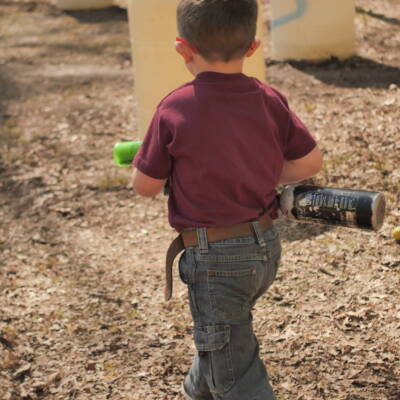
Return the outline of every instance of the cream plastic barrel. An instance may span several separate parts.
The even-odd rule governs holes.
[[[114,5],[114,0],[52,0],[52,3],[58,8],[64,10],[75,10],[96,9],[110,7]]]
[[[174,44],[177,35],[176,18],[176,9],[180,0],[127,0],[128,6],[134,75],[134,83],[137,106],[136,114],[137,120],[138,136],[143,137],[157,105],[163,97],[180,85],[193,79],[192,75],[186,70],[183,60],[175,51]],[[261,45],[253,56],[247,59],[244,68],[244,72],[265,82],[265,67],[263,50]],[[258,36],[262,41],[264,37],[263,28],[263,13],[261,7],[262,0],[259,3]]]
[[[353,0],[271,0],[270,5],[272,48],[272,57],[279,60],[288,59],[297,59],[320,60],[335,56],[339,58],[347,58],[355,53],[355,5]]]

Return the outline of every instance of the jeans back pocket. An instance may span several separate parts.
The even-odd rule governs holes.
[[[257,267],[254,265],[246,267],[242,267],[234,269],[225,270],[209,268],[207,273],[208,275],[208,288],[211,305],[217,319],[227,322],[233,322],[236,320],[248,319],[251,304],[256,292],[257,284]]]

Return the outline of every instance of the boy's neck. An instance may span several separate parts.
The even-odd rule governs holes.
[[[192,64],[193,68],[192,72],[195,76],[200,73],[208,71],[228,74],[239,73],[243,73],[243,68],[244,58],[239,59],[230,61],[225,63],[226,62],[216,62],[210,63],[201,58],[199,58]]]

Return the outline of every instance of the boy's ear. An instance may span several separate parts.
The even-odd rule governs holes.
[[[253,55],[256,50],[260,47],[261,43],[261,41],[259,39],[255,38],[249,48],[245,55],[247,57],[249,57]]]
[[[184,43],[179,41],[175,41],[175,49],[183,58],[185,63],[187,64],[193,61],[193,53],[189,46],[188,46]]]

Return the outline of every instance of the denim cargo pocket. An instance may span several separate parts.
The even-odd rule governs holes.
[[[256,292],[256,285],[257,269],[255,265],[247,268],[233,270],[208,269],[208,287],[211,305],[218,319],[231,322],[236,319],[246,318],[251,307],[252,302]]]
[[[213,392],[220,393],[224,393],[230,389],[234,383],[234,379],[230,345],[230,325],[208,325],[203,327],[195,327],[194,332],[194,339],[197,351],[202,359],[206,368],[205,372],[209,379],[210,388]]]

